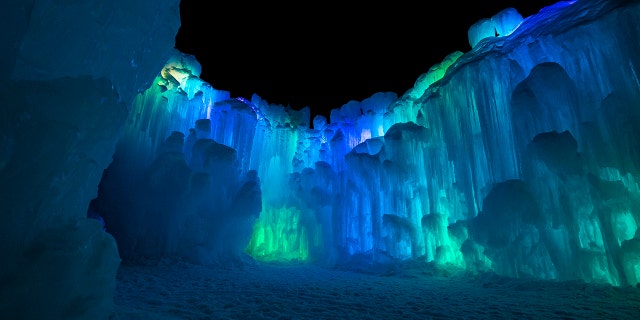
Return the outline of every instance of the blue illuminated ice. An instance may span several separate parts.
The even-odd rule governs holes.
[[[299,316],[301,303],[283,306],[279,297],[324,303],[338,299],[358,303],[359,311],[381,310],[360,302],[359,297],[388,285],[418,306],[441,304],[440,296],[429,305],[397,283],[419,289],[442,280],[436,277],[422,283],[424,275],[482,276],[456,283],[452,296],[468,291],[470,280],[476,289],[514,284],[518,293],[545,282],[515,282],[524,279],[566,280],[555,293],[571,288],[581,308],[570,315],[612,314],[600,307],[614,300],[624,316],[634,313],[638,301],[634,287],[640,283],[640,110],[640,0],[582,0],[558,2],[526,18],[510,7],[468,27],[469,52],[455,51],[424,72],[405,93],[383,92],[334,108],[328,118],[312,115],[308,107],[298,109],[263,100],[258,94],[238,98],[200,79],[201,67],[195,57],[173,49],[179,18],[178,1],[140,1],[95,3],[36,1],[10,3],[6,23],[14,28],[6,33],[2,58],[0,143],[0,201],[2,205],[0,283],[0,315],[10,318],[111,319],[117,271],[121,267],[120,298],[129,294],[134,309],[144,305],[153,314],[206,317],[241,304],[244,316],[281,316],[268,309],[279,306]],[[408,275],[375,282],[328,281],[319,265],[376,273]],[[268,283],[270,266],[255,261],[308,266],[288,273],[278,269],[278,283]],[[191,291],[203,289],[205,299],[158,289]],[[189,309],[169,301],[185,297]],[[305,287],[286,284],[291,274]],[[336,315],[330,305],[313,308]],[[330,299],[318,301],[310,288]],[[486,298],[485,291],[474,291],[475,297]],[[245,300],[247,292],[262,294]],[[411,316],[424,311],[411,308]]]
[[[620,285],[635,285],[639,280],[637,244],[638,162],[634,119],[639,118],[633,107],[640,99],[640,86],[637,77],[638,55],[625,44],[640,40],[640,29],[632,23],[640,15],[636,1],[619,8],[618,2],[585,1],[553,5],[526,19],[510,7],[469,27],[470,53],[453,52],[423,74],[403,96],[383,91],[361,101],[351,101],[331,111],[330,119],[318,116],[311,121],[308,107],[298,110],[265,101],[258,96],[234,99],[199,80],[197,73],[184,65],[197,63],[188,55],[176,52],[152,87],[135,99],[133,114],[145,116],[130,121],[115,156],[114,167],[104,179],[105,222],[130,227],[131,216],[147,221],[150,212],[171,211],[165,215],[174,217],[195,212],[192,192],[196,185],[213,182],[216,187],[201,199],[226,198],[208,206],[212,221],[228,226],[234,213],[225,209],[240,204],[233,199],[255,199],[245,216],[256,218],[234,222],[239,231],[254,227],[246,248],[240,250],[246,238],[226,239],[209,235],[209,243],[228,244],[257,260],[338,263],[366,257],[373,261],[416,260],[474,273],[490,271],[506,276],[551,279],[576,279]],[[172,166],[158,168],[175,175],[184,170],[183,185],[166,195],[177,199],[159,205],[138,191],[106,186],[111,179],[122,180],[119,185],[150,178],[127,169],[148,166],[168,156],[157,154],[160,146],[184,135],[186,142],[171,155]],[[145,242],[155,250],[158,246],[145,232],[114,230],[121,254],[153,254],[140,247]],[[150,233],[183,249],[185,239],[178,233]],[[183,221],[163,220],[164,227],[190,233]],[[108,206],[116,199],[126,199],[135,204],[118,211]],[[189,258],[213,262],[209,248]],[[204,168],[218,158],[230,161],[212,171]],[[165,248],[165,254],[185,256],[186,250]],[[239,188],[251,172],[253,188]],[[161,179],[158,186],[176,187],[179,183]],[[206,238],[213,227],[195,229]],[[607,45],[591,46],[594,38],[606,40]],[[222,171],[221,179],[208,180]]]

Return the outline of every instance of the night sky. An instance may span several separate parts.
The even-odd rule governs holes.
[[[230,91],[232,97],[244,97],[248,99],[255,93],[268,102],[288,106],[294,109],[309,107],[313,118],[317,113],[328,117],[331,109],[340,107],[351,100],[363,100],[377,92],[392,91],[400,95],[412,87],[416,79],[433,65],[440,62],[449,54],[455,51],[467,52],[471,49],[467,39],[467,29],[481,18],[489,18],[503,9],[513,6],[524,17],[537,13],[540,9],[558,1],[544,0],[494,1],[463,3],[456,1],[446,1],[433,8],[425,7],[427,2],[415,2],[411,5],[393,1],[376,4],[370,3],[365,7],[341,6],[303,1],[293,4],[258,4],[233,1],[214,9],[206,1],[181,0],[181,26],[176,38],[176,48],[182,52],[194,55],[202,66],[201,78],[217,89]]]

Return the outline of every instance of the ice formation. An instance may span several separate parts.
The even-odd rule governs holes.
[[[374,261],[418,259],[475,272],[492,271],[508,276],[550,279],[578,279],[622,285],[636,285],[640,277],[638,261],[638,136],[634,126],[640,94],[637,70],[640,9],[637,1],[583,1],[556,3],[525,19],[511,7],[468,28],[472,52],[454,52],[421,76],[403,96],[382,92],[362,101],[352,101],[332,111],[329,121],[320,115],[311,121],[308,109],[297,110],[264,101],[256,94],[249,100],[231,98],[228,92],[218,91],[198,78],[199,65],[191,56],[177,52],[151,87],[136,98],[113,164],[104,179],[99,210],[118,241],[121,254],[158,254],[154,250],[199,261],[212,261],[210,254],[231,253],[246,244],[246,253],[259,260],[272,261],[343,262],[363,255]],[[189,219],[214,219],[244,237],[220,237],[218,229]],[[248,197],[253,205],[241,212],[229,210],[244,193],[242,183],[252,183]],[[203,160],[217,156],[233,161],[220,168],[203,168]],[[194,203],[192,192],[203,192],[201,184],[218,186]],[[142,197],[140,192],[152,192],[154,188],[169,188],[159,203],[157,193]],[[165,152],[169,142],[173,146],[171,162]],[[203,236],[197,244],[190,240],[194,232]],[[115,199],[125,199],[126,206],[118,205]],[[223,179],[214,175],[224,170]],[[148,236],[149,232],[163,241]]]
[[[7,312],[35,317],[100,318],[107,316],[119,259],[173,256],[209,265],[241,260],[245,254],[262,261],[322,263],[377,262],[418,259],[446,268],[543,279],[577,279],[621,285],[636,285],[640,280],[640,187],[640,135],[638,131],[640,96],[640,0],[584,0],[557,3],[525,18],[508,8],[469,27],[470,52],[453,52],[421,76],[403,95],[382,91],[362,101],[352,101],[332,111],[329,120],[319,115],[311,120],[309,108],[299,110],[262,100],[257,93],[247,100],[216,89],[199,78],[201,67],[192,56],[171,50],[178,24],[177,1],[127,3],[127,9],[92,2],[68,11],[65,5],[39,1],[11,6],[23,14],[10,17],[19,30],[5,36],[8,50],[3,51],[2,106],[0,151],[0,194],[3,210],[1,250],[11,263],[0,266],[0,307]],[[37,311],[28,307],[33,300],[46,301]],[[40,48],[52,49],[45,56]]]
[[[7,319],[108,319],[113,307],[113,296],[116,285],[116,273],[120,260],[114,238],[104,231],[99,221],[87,218],[87,209],[91,200],[98,196],[98,187],[103,171],[111,162],[134,96],[149,87],[150,82],[171,56],[175,35],[180,24],[178,1],[81,2],[33,1],[7,1],[2,3],[2,21],[8,27],[2,34],[0,91],[0,202],[2,222],[0,226],[0,251],[3,255],[0,265],[0,314]]]

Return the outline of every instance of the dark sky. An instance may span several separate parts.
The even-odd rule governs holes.
[[[489,18],[503,9],[513,6],[524,18],[557,1],[543,0],[495,1],[464,3],[457,1],[445,1],[432,8],[427,7],[430,3],[417,1],[407,5],[399,1],[387,1],[362,7],[332,5],[302,1],[292,4],[255,4],[233,1],[215,8],[200,0],[181,0],[181,26],[176,38],[176,48],[184,53],[193,54],[202,66],[201,78],[217,89],[230,91],[232,97],[243,97],[250,99],[254,92],[268,102],[291,106],[294,110],[309,106],[312,116],[323,114],[328,117],[330,109],[337,108],[352,100],[361,101],[377,92],[394,91],[400,96],[413,85],[418,76],[454,51],[466,52],[471,49],[467,40],[467,29],[480,18]]]

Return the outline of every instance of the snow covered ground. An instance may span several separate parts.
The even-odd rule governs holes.
[[[254,262],[231,266],[208,267],[184,262],[163,260],[136,264],[123,262],[119,269],[116,298],[116,319],[520,319],[640,319],[640,289],[633,287],[618,287],[574,281],[565,282],[510,279],[490,274],[471,277],[449,272],[438,272],[426,268],[380,269],[376,272],[358,272],[341,268],[306,265],[286,266],[271,265]]]

